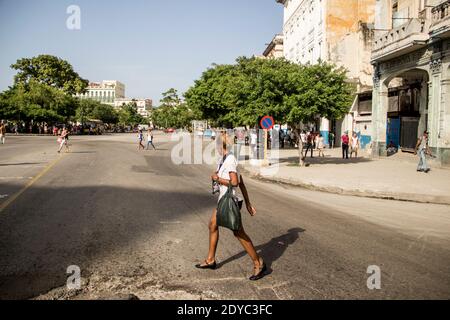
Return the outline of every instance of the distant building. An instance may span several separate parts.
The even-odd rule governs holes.
[[[283,44],[284,38],[282,34],[277,34],[269,44],[263,54],[264,57],[269,59],[274,58],[283,58],[284,56],[284,46]]]
[[[284,39],[284,55],[287,60],[302,64],[314,64],[320,61],[331,62],[348,69],[348,81],[354,85],[358,94],[352,106],[349,106],[350,112],[343,120],[323,119],[318,120],[315,126],[328,141],[329,132],[334,132],[336,137],[336,146],[340,145],[340,136],[346,131],[360,133],[362,145],[368,145],[371,141],[371,94],[373,83],[372,79],[373,69],[371,62],[371,53],[373,38],[373,25],[375,18],[375,0],[275,0],[284,6],[284,25],[283,29]]]
[[[125,85],[118,81],[114,81],[107,80],[100,82],[91,82],[88,87],[86,93],[82,94],[77,94],[76,96],[82,99],[89,99],[93,100],[98,101],[104,104],[108,104],[114,106],[116,99],[121,99],[125,98]]]
[[[125,105],[132,103],[136,103],[138,113],[145,118],[149,118],[151,115],[153,109],[152,100],[150,99],[129,99],[124,98],[120,99],[116,99],[114,103],[114,108],[119,108]]]

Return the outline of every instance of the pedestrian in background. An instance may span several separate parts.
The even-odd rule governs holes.
[[[153,135],[152,130],[153,129],[149,128],[147,134],[147,150],[149,150],[149,146],[151,145],[152,146],[155,151],[156,149],[156,148],[153,143]]]
[[[425,131],[421,138],[418,139],[415,150],[415,155],[419,154],[419,163],[417,169],[418,172],[421,172],[428,173],[430,170],[427,163],[426,154],[431,155],[431,152],[428,145],[428,133],[429,132]]]
[[[280,129],[279,132],[279,142],[280,146],[278,146],[282,149],[284,149],[284,142],[285,136],[284,131]]]
[[[58,141],[60,144],[58,152],[59,154],[64,146],[66,147],[66,151],[71,151],[69,150],[68,141],[69,133],[67,129],[64,127],[61,132],[61,134],[58,139]]]
[[[0,140],[2,145],[6,144],[5,143],[6,137],[6,125],[4,121],[2,120],[0,124]]]
[[[349,159],[349,139],[348,132],[345,132],[341,139],[342,145],[342,153],[343,159]]]
[[[307,142],[306,145],[305,157],[306,159],[309,150],[311,150],[311,158],[313,158],[313,153],[314,149],[313,144],[314,138],[314,134],[312,131],[308,133],[306,137]]]
[[[143,145],[143,141],[144,137],[143,132],[140,128],[138,131],[138,150],[141,150],[141,147],[144,151],[145,150],[145,146]]]
[[[257,145],[258,137],[256,131],[257,130],[251,130],[250,137],[250,146],[252,155],[252,159],[257,159]]]
[[[222,160],[217,169],[211,177],[214,184],[219,186],[219,201],[228,191],[230,184],[233,188],[233,196],[236,197],[240,208],[244,202],[237,197],[235,189],[239,186],[245,201],[247,209],[251,216],[255,216],[256,210],[252,205],[249,198],[248,192],[244,183],[242,176],[239,175],[237,167],[238,162],[236,158],[230,151],[233,150],[233,141],[225,132],[218,140],[218,153],[222,156]],[[254,265],[254,274],[248,279],[255,281],[264,278],[267,268],[262,258],[257,253],[252,241],[246,233],[241,223],[240,229],[233,232],[235,236],[240,242],[252,260]],[[219,237],[219,229],[217,223],[217,209],[215,209],[209,224],[209,250],[207,259],[202,263],[196,265],[196,268],[203,269],[217,269],[216,254]]]
[[[325,145],[324,136],[323,138],[322,134],[319,134],[317,139],[317,143],[318,155],[320,157],[325,157],[324,152]]]
[[[360,147],[360,141],[358,135],[355,133],[354,132],[351,141],[351,147],[350,158],[352,158],[353,154],[355,154],[355,158],[359,157],[358,156],[358,152]]]
[[[329,135],[329,145],[330,149],[334,149],[335,143],[335,136],[333,132],[330,132]]]

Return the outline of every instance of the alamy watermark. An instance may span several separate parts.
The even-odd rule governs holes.
[[[381,290],[381,269],[379,266],[375,265],[370,265],[367,269],[367,274],[371,274],[370,275],[367,280],[367,288],[370,290]]]
[[[69,5],[71,6],[67,7],[66,12],[69,16],[66,21],[66,25],[67,29],[72,30],[81,30],[81,8],[77,5]]]
[[[81,288],[81,271],[80,267],[75,265],[72,265],[68,267],[66,272],[69,276],[67,279],[66,285],[68,290],[80,290]]]
[[[171,141],[176,143],[171,151],[171,160],[174,165],[199,165],[203,164],[210,165],[216,164],[221,161],[224,139],[227,139],[226,143],[227,152],[233,154],[240,165],[246,164],[254,168],[258,169],[259,173],[265,176],[274,175],[278,173],[280,158],[280,152],[279,131],[275,130],[266,131],[262,130],[251,130],[243,132],[237,132],[234,130],[218,131],[215,136],[206,138],[201,134],[185,132],[171,134]]]

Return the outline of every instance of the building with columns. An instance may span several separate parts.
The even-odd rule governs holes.
[[[429,144],[441,165],[450,166],[450,0],[376,0],[376,17],[375,22],[376,34],[372,55],[372,62],[374,67],[373,112],[373,156],[385,156],[387,147],[390,143],[406,151],[413,151],[417,140],[425,130],[429,132]]]
[[[331,62],[348,69],[348,81],[355,85],[357,94],[353,105],[349,107],[350,112],[344,119],[338,120],[320,119],[316,126],[328,142],[329,132],[334,132],[336,137],[336,145],[340,145],[340,136],[346,131],[360,133],[363,146],[370,144],[371,140],[371,99],[373,80],[373,68],[371,64],[371,55],[375,14],[375,0],[370,0],[275,0],[284,6],[284,25],[283,29],[284,41],[284,55],[286,59],[300,64],[316,63],[320,60]]]
[[[119,81],[113,80],[107,80],[100,82],[90,82],[85,94],[77,94],[76,96],[82,99],[89,99],[98,101],[104,104],[108,104],[114,106],[115,99],[121,99],[125,98],[125,85]]]

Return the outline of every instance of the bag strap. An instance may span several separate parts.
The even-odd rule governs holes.
[[[219,166],[218,172],[220,171],[223,165],[228,157],[231,153],[229,153],[224,156],[223,157],[222,161]]]

